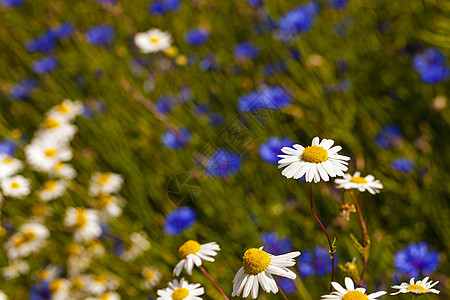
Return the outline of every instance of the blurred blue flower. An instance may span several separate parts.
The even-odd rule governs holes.
[[[424,242],[422,242],[417,244],[413,243],[409,243],[403,250],[398,251],[395,255],[394,264],[396,269],[404,274],[408,277],[413,277],[418,278],[419,276],[428,275],[435,271],[439,267],[440,258],[439,253],[435,251],[428,248],[428,245]]]
[[[279,138],[280,137],[270,136],[267,141],[259,147],[259,153],[261,157],[265,162],[270,163],[276,164],[280,158],[277,156],[283,154],[281,151],[281,148],[286,147],[292,147],[292,145],[296,143],[287,137]]]
[[[324,247],[316,246],[313,252],[309,251],[304,251],[298,260],[298,268],[300,276],[309,277],[315,275],[319,276],[323,276],[332,271],[331,261],[329,257],[329,249]],[[334,258],[337,258],[336,254]]]
[[[235,154],[222,149],[218,149],[208,160],[206,173],[210,176],[219,177],[225,178],[238,172],[241,165],[241,161],[238,155]]]
[[[270,62],[264,66],[263,71],[264,76],[268,77],[272,76],[277,73],[281,72],[285,72],[289,69],[284,61],[278,61],[276,62]]]
[[[162,137],[162,141],[165,146],[170,149],[176,149],[185,147],[190,141],[192,136],[192,135],[188,129],[183,127],[184,128],[181,128],[177,131],[172,130],[168,130],[164,133]]]
[[[106,104],[104,101],[93,99],[95,100],[90,100],[89,102],[84,105],[82,115],[87,118],[92,118],[102,113],[106,110]]]
[[[291,102],[291,96],[281,87],[276,86],[274,87],[265,87],[262,91],[258,92],[252,92],[248,94],[241,96],[238,103],[239,109],[243,112],[251,112],[256,111],[260,109],[280,109],[290,104]]]
[[[172,110],[176,105],[176,103],[172,97],[167,95],[163,95],[158,98],[156,105],[156,111],[159,113],[163,114],[167,114],[171,112]]]
[[[56,29],[52,29],[52,31],[55,37],[62,39],[68,38],[73,32],[75,28],[74,25],[68,22],[66,22],[62,24],[57,28]]]
[[[28,52],[40,52],[47,53],[53,50],[55,46],[55,44],[57,37],[53,31],[52,30],[48,30],[48,31],[41,35],[31,40],[29,40],[25,43],[25,47]]]
[[[1,3],[3,7],[9,8],[13,7],[17,7],[21,5],[22,5],[25,0],[1,0]]]
[[[178,10],[181,4],[181,0],[156,0],[158,1],[154,1],[148,5],[147,9],[150,14],[161,15],[168,12],[174,12]]]
[[[214,126],[217,126],[222,124],[224,120],[224,116],[222,114],[218,113],[214,113],[210,115],[210,118],[209,123]]]
[[[188,207],[183,207],[173,211],[166,216],[164,224],[164,232],[169,235],[177,235],[181,233],[185,230],[193,226],[196,221],[196,214],[194,210]]]
[[[114,236],[111,236],[112,241],[113,245],[113,254],[117,256],[119,256],[124,252],[126,247],[124,242],[118,237]]]
[[[117,3],[117,0],[96,0],[96,2],[102,4],[106,4],[113,5]]]
[[[50,300],[52,297],[50,289],[50,283],[47,281],[39,281],[39,282],[35,284],[31,287],[30,296],[29,300]]]
[[[314,21],[315,16],[319,13],[319,6],[316,2],[312,1],[311,2],[298,6],[284,14],[280,19],[278,24],[283,34],[288,35],[293,35],[306,32],[310,29]]]
[[[402,131],[401,131],[400,127],[394,124],[388,124],[381,128],[380,130],[375,137],[375,141],[378,147],[382,148],[383,149],[388,149],[393,148],[399,145],[403,139]]]
[[[327,3],[328,7],[332,8],[333,9],[339,10],[341,9],[345,9],[348,3],[348,0],[329,0]]]
[[[279,238],[277,234],[276,233],[272,231],[273,232],[268,232],[260,234],[260,238],[264,245],[264,250],[271,254],[278,255],[284,254],[288,252],[292,251],[292,246],[291,241],[288,237],[283,238]]]
[[[186,32],[185,35],[185,41],[194,46],[200,46],[207,42],[207,41],[209,37],[209,32],[204,29],[200,28],[195,28],[197,29],[192,29]]]
[[[411,159],[407,158],[401,158],[394,160],[391,164],[391,168],[394,170],[402,172],[407,173],[411,172],[414,168],[415,166],[414,162]]]
[[[247,4],[252,7],[262,6],[261,5],[263,4],[263,0],[247,0]]]
[[[13,98],[23,100],[30,96],[31,94],[38,85],[38,82],[32,79],[22,79],[12,87],[11,87],[9,91],[9,95]]]
[[[50,73],[57,67],[59,63],[57,58],[53,56],[48,56],[41,59],[35,61],[32,66],[33,70],[38,74],[46,74]]]
[[[245,41],[245,42],[240,43],[234,47],[233,53],[236,59],[241,60],[252,60],[256,58],[259,54],[259,48],[257,47],[253,44],[249,42]]]
[[[6,154],[10,156],[14,156],[15,151],[16,151],[18,146],[16,142],[14,140],[10,139],[7,139],[3,141],[0,141],[0,153],[2,153]]]
[[[450,75],[450,69],[445,65],[446,59],[444,54],[437,49],[433,48],[428,48],[423,52],[419,54],[415,55],[413,61],[414,67],[419,74],[422,80],[427,83],[437,83],[441,81],[446,80]]]
[[[275,276],[276,281],[283,291],[284,293],[289,294],[294,293],[297,289],[296,285],[294,280],[288,278]]]
[[[114,27],[108,24],[101,24],[90,28],[85,34],[86,40],[91,44],[97,46],[106,46],[111,44],[114,38],[115,32]]]

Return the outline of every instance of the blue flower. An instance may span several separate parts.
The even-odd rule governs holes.
[[[162,141],[165,146],[170,149],[176,149],[185,147],[190,141],[192,136],[191,132],[186,128],[181,128],[177,131],[172,130],[168,130],[163,134],[162,139]]]
[[[411,243],[407,245],[404,249],[397,252],[395,256],[394,264],[397,270],[403,273],[409,277],[413,277],[418,278],[419,276],[428,275],[435,271],[438,268],[440,259],[438,252],[429,249],[427,244],[424,242],[417,244]]]
[[[150,14],[161,15],[168,12],[174,12],[178,10],[181,4],[181,0],[158,0],[149,4],[147,8]]]
[[[18,6],[22,5],[25,0],[1,0],[2,6],[8,8],[14,7],[18,7]]]
[[[13,98],[17,99],[24,100],[31,95],[31,94],[38,85],[38,82],[32,79],[22,79],[15,85],[9,90],[9,95]]]
[[[318,14],[319,6],[316,2],[312,1],[308,3],[297,7],[289,11],[280,18],[279,22],[279,26],[283,34],[288,35],[293,35],[306,32],[310,29],[314,21],[315,16]]]
[[[38,60],[33,63],[32,67],[34,71],[38,74],[47,74],[52,72],[58,65],[58,61],[56,57],[52,56],[48,56]]]
[[[17,144],[14,140],[10,139],[6,139],[8,140],[1,141],[0,144],[0,153],[2,153],[6,154],[10,156],[14,156],[14,154],[17,149]]]
[[[53,31],[52,30],[48,30],[48,31],[41,35],[31,40],[29,40],[25,43],[25,47],[28,52],[41,52],[46,53],[51,52],[54,48],[57,37]]]
[[[287,137],[285,137],[281,138],[272,136],[273,137],[269,137],[267,141],[259,147],[259,153],[261,157],[265,162],[269,163],[276,164],[280,158],[277,156],[283,154],[280,149],[287,146],[291,147],[294,144],[296,143]]]
[[[411,159],[407,158],[401,158],[394,160],[391,164],[391,168],[394,170],[402,172],[407,173],[411,172],[414,168],[415,166],[414,162]]]
[[[207,42],[209,38],[209,31],[208,33],[205,29],[199,28],[195,28],[197,29],[192,29],[186,32],[185,35],[185,41],[194,46],[200,46]]]
[[[87,118],[93,118],[98,115],[102,113],[106,110],[106,103],[100,100],[90,100],[89,102],[84,105],[82,115]]]
[[[348,3],[348,0],[329,0],[327,3],[328,7],[332,8],[333,9],[339,10],[341,9],[345,9]]]
[[[288,252],[292,251],[292,245],[290,239],[286,237],[287,238],[279,238],[277,234],[276,233],[272,231],[272,232],[263,233],[259,236],[264,245],[264,250],[271,254],[278,255],[284,254]]]
[[[276,62],[269,62],[269,63],[265,65],[263,70],[264,76],[269,77],[277,73],[281,72],[285,72],[289,69],[284,61],[278,61]]]
[[[450,69],[445,65],[446,58],[444,54],[437,49],[433,48],[427,48],[423,53],[415,55],[413,61],[414,67],[419,74],[422,80],[427,83],[437,83],[441,81],[446,80],[450,75]]]
[[[57,28],[56,29],[52,29],[53,34],[58,38],[63,39],[67,38],[73,33],[74,29],[74,25],[68,22],[66,22],[62,24]]]
[[[265,88],[260,92],[252,92],[246,95],[240,96],[238,105],[240,110],[244,112],[251,112],[256,111],[260,109],[273,109],[277,110],[283,108],[291,103],[291,97],[287,91],[280,87],[277,86],[273,87],[269,87]]]
[[[206,172],[208,176],[220,177],[224,178],[234,174],[238,172],[241,165],[241,161],[238,155],[235,154],[222,149],[219,149],[210,157],[207,164],[207,168]]]
[[[304,251],[298,260],[298,269],[301,276],[308,277],[315,275],[319,276],[323,276],[332,271],[331,262],[329,256],[329,249],[324,247],[316,246],[314,252],[308,251]]]
[[[247,4],[251,7],[257,7],[262,5],[263,4],[263,0],[247,0]]]
[[[176,104],[172,97],[165,95],[158,97],[158,99],[156,105],[156,111],[159,113],[163,114],[167,114],[171,112],[172,110],[176,105]]]
[[[239,44],[234,47],[233,53],[236,59],[241,60],[252,60],[256,58],[259,54],[259,48],[255,46],[255,45],[251,43],[246,41]]]
[[[297,289],[294,280],[288,278],[275,276],[275,279],[278,284],[284,292],[284,293],[289,294],[294,293]]]
[[[388,149],[393,148],[399,145],[401,142],[403,138],[401,128],[394,124],[390,124],[385,126],[379,131],[375,137],[375,141],[378,147],[382,148],[383,149]]]
[[[106,24],[100,24],[89,29],[85,34],[86,40],[91,44],[97,46],[106,46],[111,44],[113,40],[115,33],[114,27],[110,25]]]
[[[164,230],[166,234],[171,235],[177,235],[181,233],[185,230],[193,226],[196,221],[196,214],[194,210],[188,207],[183,207],[173,211],[166,216],[164,224]]]
[[[106,4],[113,5],[117,3],[117,0],[96,0],[96,2],[102,4]]]
[[[50,289],[50,285],[49,281],[40,281],[31,287],[30,296],[29,300],[50,300],[52,297]]]

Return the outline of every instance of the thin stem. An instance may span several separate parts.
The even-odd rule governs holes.
[[[335,261],[333,244],[324,226],[315,213],[313,205],[312,196],[312,181],[309,185],[309,198],[311,211],[314,217],[321,227],[327,238],[330,250],[329,252],[330,258],[332,262],[332,271],[330,286],[330,293],[334,290],[331,284],[334,280],[335,272]]]
[[[226,295],[217,284],[214,280],[208,273],[204,268],[203,266],[199,266],[199,268],[205,275],[213,284],[221,294],[224,298],[224,299],[229,300],[229,299]]]
[[[275,281],[277,286],[279,289],[280,293],[285,300],[289,300],[288,299],[282,289],[276,281]]]
[[[362,213],[359,202],[359,196],[360,194],[358,192],[358,197],[355,197],[353,191],[350,191],[356,207],[360,222],[363,236],[363,243],[364,253],[362,254],[363,262],[362,270],[361,272],[359,285],[362,286],[364,285],[364,275],[366,267],[367,262],[369,257],[368,249],[369,237],[366,225],[364,221]]]

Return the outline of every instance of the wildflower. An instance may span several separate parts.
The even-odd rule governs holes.
[[[358,189],[360,192],[369,191],[369,193],[374,194],[379,193],[379,189],[382,189],[383,187],[379,180],[375,180],[374,176],[368,175],[365,177],[361,177],[359,172],[355,172],[353,176],[349,174],[344,174],[343,179],[336,179],[335,182],[337,184],[337,188],[352,189]]]
[[[113,40],[115,33],[114,27],[110,25],[106,24],[101,24],[91,28],[85,33],[85,37],[88,42],[93,45],[98,46],[106,46],[110,45],[113,41]]]
[[[417,244],[411,243],[407,245],[404,249],[397,252],[395,256],[394,264],[397,270],[411,277],[419,277],[420,274],[428,275],[436,270],[439,264],[440,258],[438,252],[431,250],[425,242]]]
[[[348,3],[348,0],[331,0],[327,1],[328,8],[329,7],[333,9],[338,10],[345,9]]]
[[[24,274],[28,273],[29,269],[29,265],[25,261],[21,260],[15,260],[12,262],[7,266],[3,268],[2,269],[2,273],[3,277],[7,280],[10,280],[16,278],[22,274]]]
[[[204,295],[204,288],[199,284],[191,284],[182,277],[180,281],[175,279],[169,283],[167,288],[158,290],[157,292],[158,296],[157,300],[201,300],[202,298],[198,296]]]
[[[40,128],[35,135],[34,140],[46,141],[47,140],[53,140],[58,143],[62,144],[66,144],[73,139],[78,129],[76,126],[67,122],[64,117],[60,117],[55,115],[51,117],[46,117],[42,123]]]
[[[82,287],[85,292],[96,295],[100,295],[104,293],[108,290],[117,288],[117,282],[105,274],[103,273],[99,273],[101,274],[89,274],[81,276],[81,279],[83,283]]]
[[[375,138],[375,143],[376,141],[377,146],[383,149],[387,149],[394,148],[400,145],[403,139],[401,128],[394,124],[390,124],[381,128],[381,129],[377,134]]]
[[[49,172],[53,170],[58,163],[70,160],[72,157],[72,150],[65,143],[61,143],[55,139],[46,138],[48,139],[34,139],[30,144],[25,147],[25,153],[26,159],[31,168],[37,171]]]
[[[241,161],[238,155],[235,154],[222,149],[218,149],[208,160],[206,173],[210,176],[216,177],[220,177],[224,178],[236,174],[239,170],[241,165]]]
[[[119,197],[113,195],[107,194],[102,194],[97,200],[98,207],[99,209],[100,217],[102,220],[106,220],[109,218],[115,218],[121,215],[122,214],[122,210],[121,206],[123,205],[123,199]]]
[[[55,34],[52,30],[48,30],[48,31],[32,40],[27,41],[25,45],[26,50],[31,53],[36,52],[40,52],[47,53],[51,52],[54,48],[55,46],[56,38],[57,38]]]
[[[55,37],[62,39],[68,38],[74,31],[74,25],[68,22],[66,22],[62,24],[57,28],[55,28],[51,30]]]
[[[69,295],[71,287],[71,284],[69,280],[61,278],[54,278],[49,284],[49,291],[52,300],[65,300],[70,298],[70,295]]]
[[[351,159],[346,156],[338,155],[337,152],[341,150],[341,146],[330,147],[334,144],[334,141],[330,139],[324,139],[319,144],[319,138],[315,137],[312,141],[312,145],[305,148],[302,146],[297,144],[293,146],[294,149],[287,147],[282,148],[281,151],[288,155],[279,155],[282,159],[278,160],[279,165],[278,168],[282,168],[286,167],[281,174],[289,178],[299,179],[304,175],[307,182],[318,182],[321,180],[328,181],[330,177],[342,176],[345,174],[342,172],[347,170],[347,161]]]
[[[161,15],[165,13],[172,12],[174,12],[178,10],[181,4],[181,0],[158,0],[154,1],[148,5],[148,11],[150,14]]]
[[[134,42],[141,52],[145,53],[149,53],[167,50],[170,46],[172,42],[172,38],[170,34],[166,32],[160,30],[160,29],[155,28],[148,31],[136,34],[134,38]]]
[[[263,4],[263,0],[247,0],[247,4],[251,7],[257,7],[262,5]]]
[[[121,298],[119,294],[115,292],[107,292],[102,294],[98,296],[100,297],[89,297],[84,300],[120,300]]]
[[[294,281],[294,280],[282,277],[275,277],[276,281],[285,294],[289,294],[294,293],[297,289],[297,287]]]
[[[428,48],[423,52],[415,56],[413,61],[414,67],[420,76],[422,81],[433,84],[447,79],[450,75],[450,69],[445,63],[446,57],[442,52],[437,49],[433,48]]]
[[[286,237],[287,238],[279,238],[277,234],[276,233],[272,231],[272,232],[263,233],[259,236],[264,245],[267,251],[276,255],[277,255],[291,251],[292,251],[292,245],[290,239]]]
[[[259,48],[257,47],[253,44],[249,42],[245,41],[235,46],[233,50],[233,54],[237,60],[252,60],[256,58],[259,54]]]
[[[313,251],[307,251],[303,252],[301,257],[298,260],[298,270],[302,276],[308,277],[316,275],[320,277],[325,275],[331,272],[332,268],[330,264],[329,250],[327,248],[316,246]]]
[[[278,289],[277,284],[271,275],[276,275],[292,279],[296,279],[296,274],[287,268],[295,265],[295,260],[293,260],[301,254],[298,251],[276,256],[263,251],[262,247],[258,249],[254,248],[249,249],[244,253],[243,260],[243,267],[240,268],[233,280],[233,289],[232,296],[239,296],[246,297],[251,293],[251,298],[256,299],[258,295],[259,285],[261,285],[262,289],[267,292],[277,293]]]
[[[66,187],[67,183],[65,181],[59,180],[58,181],[54,180],[48,180],[43,183],[42,188],[38,193],[39,198],[43,201],[47,201],[55,199],[61,197],[66,191]]]
[[[352,212],[356,212],[356,209],[354,204],[347,203],[343,203],[340,208],[339,211],[339,215],[343,217],[347,221],[349,221],[350,215]]]
[[[0,180],[7,178],[15,174],[23,169],[23,163],[19,160],[7,154],[1,153],[0,154]]]
[[[96,196],[104,194],[113,194],[118,192],[122,186],[123,182],[123,178],[121,175],[109,172],[105,173],[100,173],[98,172],[93,175],[91,179],[91,183],[89,189],[89,194],[92,196]]]
[[[162,274],[157,268],[151,267],[144,267],[141,272],[143,279],[143,284],[144,288],[148,289],[152,289],[157,285],[158,285],[161,280],[162,276]]]
[[[14,140],[10,139],[5,139],[7,140],[0,141],[0,154],[4,155],[13,156],[17,148],[17,144]]]
[[[50,175],[57,176],[66,179],[71,179],[75,178],[77,174],[75,169],[69,164],[64,163],[60,161],[55,164],[55,165],[49,172]]]
[[[88,242],[100,236],[102,232],[102,230],[99,224],[98,212],[92,209],[80,208],[69,207],[66,211],[66,215],[64,219],[64,224],[69,227],[73,227],[75,230],[74,236],[74,240],[78,242]]]
[[[1,2],[2,6],[7,8],[18,7],[22,5],[25,0],[1,0]]]
[[[270,163],[277,163],[278,159],[278,155],[280,155],[284,153],[280,149],[286,146],[292,146],[294,143],[290,138],[286,137],[281,138],[272,136],[273,137],[269,137],[267,141],[259,147],[259,153],[261,157],[265,162]]]
[[[209,38],[209,32],[202,28],[195,28],[197,29],[192,29],[186,32],[185,35],[185,41],[194,46],[200,46],[207,42]]]
[[[267,87],[263,89],[259,92],[252,92],[248,94],[241,96],[238,103],[239,109],[243,112],[252,112],[256,111],[260,109],[271,109],[278,110],[290,104],[292,100],[290,94],[286,90],[278,86],[273,87]]]
[[[314,21],[315,16],[318,14],[319,6],[316,2],[312,1],[300,6],[299,6],[289,11],[281,17],[278,23],[281,30],[285,35],[293,35],[306,32],[310,29]]]
[[[83,111],[83,106],[81,102],[79,101],[72,101],[68,99],[65,99],[65,100],[52,108],[47,114],[47,118],[51,119],[60,120],[64,122],[71,122],[76,116],[80,115]]]
[[[32,79],[22,79],[15,85],[9,90],[9,94],[12,98],[17,99],[24,100],[29,97],[32,93],[37,87],[38,86],[38,82]]]
[[[407,158],[400,158],[391,162],[391,168],[396,171],[399,171],[404,173],[408,173],[412,171],[414,169],[415,165],[413,161],[411,159]]]
[[[21,198],[26,196],[30,194],[31,186],[30,188],[31,182],[31,180],[26,178],[21,175],[17,175],[15,176],[3,179],[0,184],[2,189],[3,195],[15,198]]]
[[[9,259],[12,260],[30,255],[31,253],[35,253],[39,252],[44,245],[47,239],[50,235],[49,230],[43,225],[38,223],[30,222],[21,226],[18,232],[12,235],[11,237],[4,245]]]
[[[130,235],[130,239],[131,243],[127,245],[124,251],[120,254],[120,258],[126,261],[130,261],[141,255],[152,246],[151,245],[150,243],[147,239],[147,235],[143,232],[135,232]]]
[[[182,245],[179,249],[179,256],[181,260],[175,267],[173,272],[174,276],[179,276],[183,268],[185,268],[188,274],[191,275],[194,263],[197,267],[202,265],[202,260],[213,262],[214,258],[213,257],[217,255],[216,251],[220,251],[220,247],[217,243],[213,242],[201,245],[197,241],[189,240]]]
[[[159,113],[163,114],[167,114],[171,112],[172,110],[176,105],[175,101],[172,98],[172,97],[166,95],[162,95],[164,96],[159,97],[155,106],[156,106],[156,111]]]
[[[345,284],[346,288],[343,288],[339,283],[335,282],[330,283],[337,290],[329,295],[322,296],[322,299],[333,300],[345,300],[349,299],[360,300],[373,300],[387,293],[384,291],[380,291],[367,295],[365,288],[356,288],[355,290],[354,284],[351,278],[347,277],[345,279]]]
[[[166,216],[164,224],[164,230],[166,234],[171,235],[176,235],[193,226],[196,221],[196,214],[194,210],[188,207],[182,207],[173,211]]]
[[[423,280],[419,280],[414,283],[414,278],[411,278],[409,284],[407,283],[401,283],[401,285],[396,285],[392,286],[392,288],[397,289],[399,289],[399,291],[395,293],[391,293],[390,295],[396,295],[400,293],[412,293],[418,295],[424,294],[427,293],[432,293],[439,294],[440,292],[439,290],[433,289],[431,288],[433,287],[439,283],[439,281],[437,281],[433,283],[432,281],[428,281],[429,277],[425,277]]]
[[[188,129],[183,127],[176,131],[174,130],[168,130],[164,133],[162,137],[162,141],[165,146],[170,149],[177,149],[185,147],[190,141],[192,136],[192,135]]]
[[[51,73],[58,65],[59,64],[57,58],[53,56],[48,56],[41,59],[35,61],[32,66],[33,70],[38,74],[42,75]]]

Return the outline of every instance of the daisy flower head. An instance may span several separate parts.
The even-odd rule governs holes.
[[[130,244],[127,245],[124,251],[120,254],[120,258],[126,261],[131,261],[141,255],[146,251],[151,248],[151,244],[147,239],[147,235],[146,233],[142,231],[143,232],[135,232],[130,235]]]
[[[102,220],[106,220],[109,218],[115,218],[121,215],[122,214],[122,210],[121,206],[123,205],[123,199],[119,197],[112,195],[108,194],[104,194],[100,196],[99,195],[97,202],[98,207],[99,209],[100,217]]]
[[[171,282],[168,283],[168,287],[164,289],[161,289],[157,291],[158,296],[157,300],[199,300],[203,299],[200,296],[204,294],[204,288],[199,284],[191,284],[182,277],[180,281],[175,279]]]
[[[217,251],[220,251],[220,247],[217,243],[213,242],[201,245],[197,242],[192,240],[187,240],[183,245],[179,247],[179,256],[181,260],[175,267],[173,272],[174,276],[179,276],[183,268],[185,268],[188,274],[191,275],[194,263],[197,267],[202,265],[202,260],[213,262],[214,258],[213,257],[217,255]]]
[[[2,189],[3,195],[15,198],[21,198],[26,196],[30,194],[31,186],[30,188],[31,182],[31,180],[26,178],[21,175],[18,175],[8,178],[2,180],[0,185]]]
[[[76,116],[80,115],[83,111],[83,104],[79,101],[72,101],[68,99],[63,100],[60,104],[59,104],[55,106],[47,113],[47,117],[50,118],[63,120],[67,122],[69,122],[73,120]]]
[[[347,277],[345,279],[345,284],[346,288],[342,287],[339,283],[335,282],[331,283],[336,291],[328,295],[323,295],[321,299],[332,300],[372,300],[377,299],[381,296],[387,293],[384,291],[380,291],[367,295],[365,288],[355,288],[354,284],[351,278]]]
[[[68,142],[72,140],[79,129],[74,125],[69,123],[64,117],[53,115],[55,116],[47,117],[45,118],[41,125],[41,127],[36,134],[34,138],[47,139],[54,139],[60,142]]]
[[[54,180],[47,180],[42,184],[42,188],[41,189],[38,193],[38,197],[43,201],[48,201],[61,197],[66,191],[66,187],[67,185],[65,181],[59,180],[58,181]]]
[[[256,299],[258,295],[259,285],[261,285],[262,289],[267,292],[277,293],[278,289],[277,285],[272,275],[275,275],[292,279],[296,279],[296,274],[287,268],[295,265],[295,258],[299,256],[300,252],[296,251],[280,255],[273,255],[263,251],[262,248],[250,248],[244,253],[243,260],[243,267],[240,268],[233,280],[233,289],[232,296],[238,296],[247,297],[251,293],[251,298]]]
[[[8,298],[4,292],[0,290],[0,300],[7,300]]]
[[[75,229],[74,238],[75,242],[88,242],[100,236],[102,232],[101,226],[99,224],[99,220],[98,215],[96,211],[92,209],[80,208],[69,207],[66,211],[66,216],[64,220],[64,224]]]
[[[77,173],[75,169],[69,164],[60,161],[55,164],[55,166],[49,172],[50,175],[63,178],[66,179],[74,179],[77,175]]]
[[[30,222],[25,224],[21,226],[18,232],[12,235],[10,239],[4,244],[8,257],[11,261],[17,258],[25,257],[32,253],[38,253],[45,244],[46,240],[50,235],[49,230],[43,225],[38,223],[34,223]]]
[[[368,175],[362,178],[360,172],[355,172],[353,176],[349,174],[344,174],[343,179],[336,179],[335,182],[337,184],[337,188],[352,189],[357,189],[361,192],[367,191],[372,194],[379,193],[379,189],[383,189],[383,186],[379,180],[375,180],[374,176]]]
[[[52,172],[56,165],[60,162],[69,161],[72,157],[72,150],[66,144],[61,142],[54,139],[42,138],[44,139],[34,139],[33,142],[25,147],[25,151],[26,159],[31,168],[37,171]]]
[[[51,294],[51,299],[54,300],[65,300],[70,298],[70,295],[71,283],[69,280],[61,278],[56,278],[51,281],[49,285],[49,290]]]
[[[83,279],[83,290],[88,293],[93,294],[97,296],[102,294],[109,290],[117,288],[117,283],[114,279],[110,277],[105,274],[101,273],[102,274],[90,274],[81,276]]]
[[[429,277],[425,277],[423,280],[419,280],[415,282],[414,283],[414,278],[411,278],[409,284],[407,283],[401,283],[401,285],[395,285],[391,287],[399,290],[399,291],[395,293],[391,293],[390,295],[396,295],[400,293],[412,293],[418,295],[424,294],[427,293],[432,293],[439,294],[440,292],[441,291],[431,288],[433,287],[439,283],[439,281],[434,282],[430,281],[428,281]]]
[[[142,53],[150,53],[154,52],[163,51],[169,48],[172,42],[172,38],[170,34],[159,29],[155,28],[146,32],[142,32],[135,35],[134,40],[135,43]]]
[[[158,285],[161,280],[162,276],[162,274],[157,268],[151,267],[144,267],[141,272],[143,279],[143,287],[147,289],[151,289]]]
[[[10,280],[16,278],[20,275],[23,274],[28,273],[29,269],[29,265],[25,261],[21,260],[15,260],[1,270],[3,276],[6,280]]]
[[[0,180],[11,176],[22,170],[23,166],[23,163],[19,160],[13,157],[3,153],[0,153]]]
[[[312,145],[305,148],[306,147],[296,144],[292,147],[295,148],[285,147],[280,150],[287,155],[277,155],[281,158],[278,162],[278,168],[282,168],[287,167],[282,171],[282,175],[288,178],[298,179],[305,175],[306,182],[311,182],[314,180],[315,184],[321,180],[328,181],[330,177],[342,176],[345,174],[342,172],[347,170],[347,161],[351,159],[349,157],[337,154],[342,148],[341,146],[336,146],[332,147],[334,141],[330,139],[324,139],[319,143],[319,138],[315,137],[312,141]]]
[[[98,297],[89,297],[84,300],[120,300],[121,298],[119,294],[114,292],[110,292],[102,294]]]
[[[93,175],[91,179],[91,183],[89,189],[89,194],[92,196],[98,196],[104,194],[113,194],[119,191],[122,186],[123,182],[123,178],[121,175],[112,173],[111,172],[101,173],[98,172]]]

